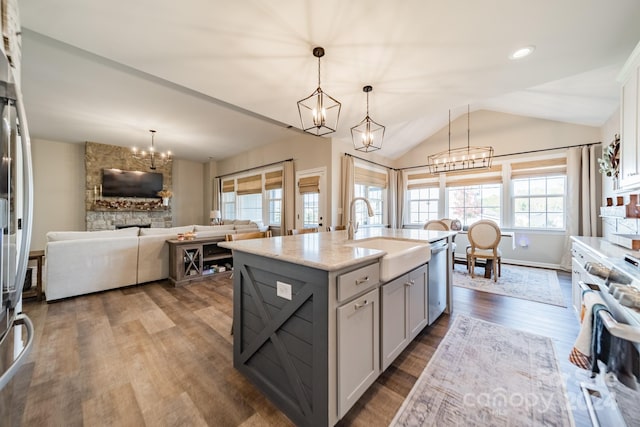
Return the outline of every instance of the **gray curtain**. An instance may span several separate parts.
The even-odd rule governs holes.
[[[601,196],[601,178],[598,174],[596,148],[596,144],[591,146],[569,148],[567,155],[567,203],[565,248],[560,265],[567,270],[571,270],[571,241],[570,236],[583,236],[590,237],[599,235],[599,223],[598,212]]]
[[[293,161],[290,160],[283,163],[283,170],[282,215],[281,226],[282,233],[284,236],[284,230],[295,228],[295,185],[294,166]]]
[[[388,200],[387,207],[388,223],[390,228],[397,228],[397,195],[398,191],[397,186],[397,179],[398,171],[389,168],[388,173],[387,200]]]
[[[341,225],[347,226],[348,224],[350,203],[354,197],[354,187],[355,175],[354,160],[352,156],[345,155],[342,159],[342,187],[341,191],[342,211]]]

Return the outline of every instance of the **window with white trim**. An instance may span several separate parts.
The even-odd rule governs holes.
[[[374,217],[369,217],[367,208],[365,203],[358,202],[354,205],[355,221],[361,226],[383,226],[386,222],[386,207],[388,180],[388,174],[386,170],[361,166],[356,166],[354,172],[354,197],[363,197],[369,200],[374,213]]]
[[[282,217],[282,187],[277,189],[269,190],[266,191],[266,195],[268,212],[268,225],[280,225]]]
[[[280,226],[282,221],[282,207],[283,189],[282,191],[283,173],[282,169],[276,171],[272,171],[265,173],[265,199],[266,201],[265,205],[267,209],[266,216],[267,214],[267,224],[271,226]]]
[[[440,209],[440,199],[441,197],[439,176],[431,174],[427,172],[418,172],[406,175],[407,184],[406,199],[406,208],[405,223],[412,225],[424,225],[427,221],[441,218]]]
[[[439,219],[439,187],[426,187],[424,188],[420,188],[408,189],[407,194],[407,204],[409,223],[412,224],[425,224],[427,221]]]
[[[480,220],[492,220],[501,226],[502,220],[502,165],[495,165],[487,169],[448,174],[446,178],[447,201],[448,213],[447,218],[459,219],[464,226],[468,226]]]
[[[519,162],[511,164],[512,202],[513,227],[518,228],[557,230],[565,230],[566,198],[566,158],[562,157],[542,160]]]
[[[501,202],[502,184],[482,184],[478,185],[469,185],[457,187],[447,187],[448,209],[448,218],[460,219],[464,226],[468,226],[480,220],[486,219],[491,220],[500,225],[501,221]]]
[[[236,219],[235,179],[227,179],[222,182],[222,191],[221,204],[222,218],[230,220]]]
[[[374,213],[373,217],[368,217],[368,210],[365,203],[356,202],[354,207],[355,217],[355,221],[364,226],[369,225],[383,225],[384,211],[384,195],[386,192],[384,188],[360,184],[355,184],[354,193],[354,197],[364,197],[369,200]]]

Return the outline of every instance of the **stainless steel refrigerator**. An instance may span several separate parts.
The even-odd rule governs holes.
[[[22,294],[27,266],[31,235],[33,186],[30,145],[27,125],[19,82],[15,80],[19,75],[18,53],[12,58],[0,50],[0,149],[2,156],[0,168],[0,279],[2,286],[0,303],[0,426],[15,426],[20,424],[25,398],[24,387],[18,387],[21,368],[32,347],[34,336],[32,321],[22,312]],[[12,52],[7,47],[7,41],[5,37],[5,50]],[[19,35],[19,29],[12,34]],[[3,25],[7,15],[3,15]],[[3,1],[2,8],[7,4]]]

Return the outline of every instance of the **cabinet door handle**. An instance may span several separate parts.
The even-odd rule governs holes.
[[[410,281],[405,283],[406,286],[412,286],[416,283],[415,282],[414,280],[410,280]]]
[[[358,279],[356,279],[356,285],[361,285],[359,284],[365,283],[369,281],[369,276],[365,276],[365,277]]]
[[[358,304],[356,303],[354,307],[355,307],[355,310],[358,310],[368,305],[370,303],[366,300],[364,300],[362,304]]]

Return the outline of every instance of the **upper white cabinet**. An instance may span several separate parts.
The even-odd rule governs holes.
[[[640,42],[634,50],[622,69],[617,79],[621,84],[621,138],[620,187],[624,189],[636,188],[640,186],[640,134],[639,130],[640,120],[640,95],[639,91],[640,65]]]

